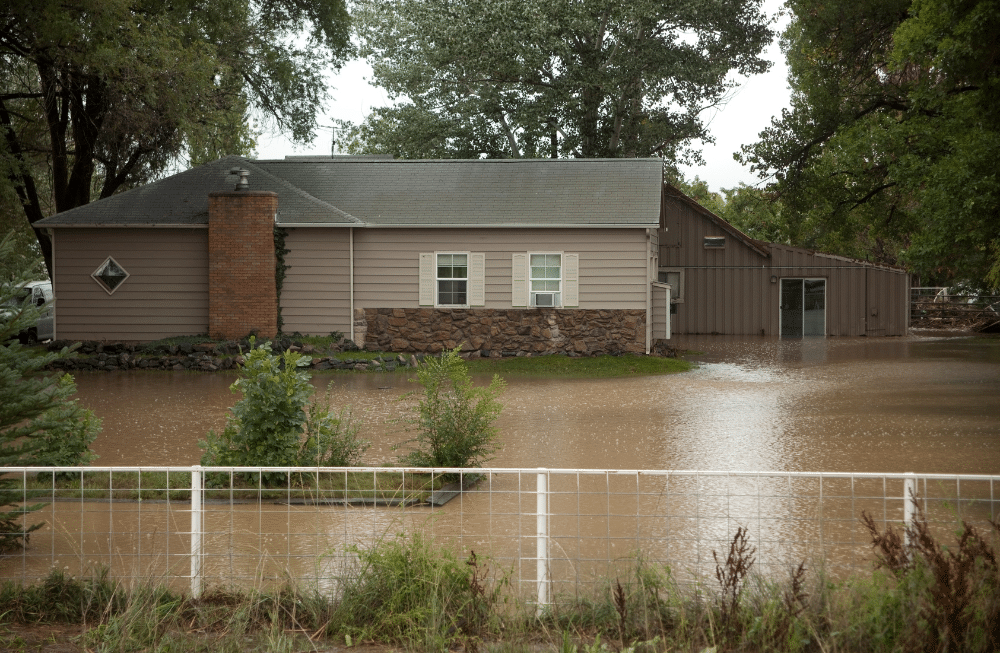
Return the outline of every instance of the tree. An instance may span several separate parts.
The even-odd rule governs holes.
[[[496,374],[488,387],[475,387],[468,373],[466,364],[456,349],[442,353],[440,357],[426,359],[418,371],[417,381],[423,386],[423,394],[415,409],[415,415],[405,421],[417,434],[415,438],[403,444],[415,444],[415,449],[402,457],[405,463],[419,467],[479,467],[488,462],[499,449],[497,428],[493,425],[503,407],[497,399],[506,385]]]
[[[786,222],[783,218],[781,204],[773,200],[772,193],[766,190],[747,185],[741,182],[738,186],[730,189],[722,189],[724,200],[723,206],[718,214],[752,238],[766,242],[791,244],[792,238],[786,228]]]
[[[36,0],[5,3],[0,10],[0,62],[5,70],[0,85],[0,177],[12,192],[31,225],[50,214],[85,205],[95,194],[101,198],[159,176],[184,154],[197,161],[228,153],[248,153],[253,148],[253,131],[248,122],[250,115],[269,120],[301,141],[312,140],[317,109],[325,98],[323,68],[339,64],[350,50],[347,13],[343,0],[253,0],[249,2],[133,0]],[[51,253],[47,235],[36,231],[47,265],[51,266]],[[309,41],[296,42],[304,28]]]
[[[979,286],[1000,284],[1000,182],[993,163],[1000,143],[1000,112],[995,35],[1000,32],[1000,5],[994,0],[866,0],[862,2],[794,0],[788,4],[794,18],[783,36],[793,92],[791,106],[760,135],[760,142],[743,148],[742,159],[765,178],[774,174],[773,192],[782,204],[781,213],[792,243],[885,263],[908,265],[926,281],[950,285],[961,280]]]
[[[696,139],[711,140],[698,114],[705,108],[725,101],[731,71],[748,75],[765,71],[769,64],[758,55],[773,37],[757,0],[705,0],[695,3],[664,3],[653,0],[473,0],[459,3],[448,0],[359,0],[356,12],[361,52],[374,65],[374,81],[402,103],[378,109],[349,135],[349,146],[358,151],[380,151],[408,157],[627,157],[661,155],[669,162],[700,160],[689,144]]]
[[[328,398],[324,404],[309,404],[314,391],[306,367],[310,359],[296,352],[273,353],[269,341],[258,345],[251,338],[251,348],[240,368],[240,377],[231,386],[231,391],[243,393],[243,397],[233,408],[222,433],[209,432],[207,440],[199,443],[205,451],[201,463],[210,466],[349,466],[357,463],[370,443],[357,437],[357,427],[352,425],[346,410],[337,415],[331,411]],[[264,482],[285,482],[285,474],[265,475]]]
[[[46,375],[41,372],[52,362],[71,355],[70,348],[39,355],[17,343],[17,335],[37,322],[41,309],[30,302],[21,302],[19,290],[24,283],[33,279],[31,269],[3,277],[0,286],[0,467],[21,466],[72,466],[88,464],[95,456],[89,448],[100,429],[100,422],[91,411],[83,408],[72,397],[77,390],[71,375]],[[22,479],[0,479],[0,553],[22,546],[41,524],[26,525],[24,517],[44,504],[26,504],[32,495],[18,488]],[[7,264],[14,258],[16,240],[8,234],[0,244],[0,260]]]
[[[710,190],[707,181],[701,179],[696,175],[693,180],[689,181],[679,176],[670,180],[670,183],[690,198],[717,215],[722,216],[725,204],[724,196]]]

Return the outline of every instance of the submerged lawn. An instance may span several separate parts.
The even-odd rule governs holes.
[[[586,357],[555,356],[515,357],[495,359],[474,359],[467,362],[471,373],[481,373],[498,374],[502,377],[523,376],[583,378],[606,378],[659,375],[689,371],[694,365],[686,360],[633,355]]]
[[[264,482],[255,474],[206,473],[204,499],[242,502],[277,501],[300,503],[314,503],[367,501],[417,503],[426,501],[432,492],[445,486],[442,477],[423,474],[397,472],[388,468],[377,473],[366,472],[293,473],[289,479]],[[30,501],[41,502],[51,499],[181,501],[190,501],[191,474],[182,472],[84,472],[82,480],[79,474],[58,475],[54,480],[51,474],[41,474],[28,478],[26,490]],[[17,486],[9,485],[0,492],[0,499],[20,500],[25,490]]]

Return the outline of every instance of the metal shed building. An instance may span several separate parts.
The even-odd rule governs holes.
[[[681,192],[665,184],[661,231],[659,237],[659,280],[672,284],[671,327],[674,334],[697,334],[811,336],[901,336],[907,334],[909,319],[909,276],[903,269],[752,239]]]

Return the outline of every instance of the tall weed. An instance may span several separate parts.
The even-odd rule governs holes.
[[[862,512],[862,522],[872,538],[877,567],[887,570],[897,581],[901,589],[916,602],[915,635],[906,647],[910,650],[955,651],[1000,651],[1000,576],[994,543],[1000,532],[1000,522],[991,521],[994,544],[979,530],[962,520],[956,534],[957,542],[951,548],[941,544],[932,532],[920,503],[912,496],[916,517],[902,528],[905,537],[890,525],[882,533],[871,515]]]

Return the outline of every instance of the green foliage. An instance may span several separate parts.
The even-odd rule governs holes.
[[[251,154],[259,124],[275,126],[302,143],[314,139],[317,112],[326,98],[324,73],[331,66],[339,66],[351,51],[348,16],[344,0],[253,0],[235,3],[220,0],[167,2],[156,0],[32,0],[0,5],[0,58],[5,72],[0,91],[0,198],[31,222],[154,179],[180,164],[205,162],[226,154]],[[50,244],[45,234],[38,234],[43,256],[50,259]]]
[[[450,551],[433,547],[418,534],[384,539],[370,549],[351,548],[358,560],[358,567],[341,589],[342,598],[329,627],[352,638],[393,643],[420,643],[428,650],[445,650],[448,644],[470,638],[481,638],[491,630],[489,621],[498,618],[493,609],[500,599],[500,592],[507,583],[506,578],[488,580],[488,567],[473,552],[466,563],[459,562]]]
[[[821,2],[814,0],[793,0],[788,5],[794,19],[782,37],[793,91],[791,106],[762,133],[758,144],[743,147],[742,160],[764,176],[775,175],[771,191],[781,199],[783,227],[791,243],[890,264],[905,264],[920,274],[924,284],[953,285],[963,281],[974,287],[996,287],[1000,277],[1000,182],[994,155],[1000,145],[1000,67],[991,44],[1000,30],[1000,7],[995,0],[877,0]]]
[[[329,389],[324,398],[313,402],[308,408],[304,430],[305,439],[302,443],[299,454],[299,465],[338,467],[358,466],[361,462],[361,457],[370,446],[370,442],[358,436],[359,427],[353,423],[349,409],[343,408],[336,414],[330,405],[330,394]]]
[[[309,401],[314,392],[306,367],[310,359],[296,352],[287,351],[275,356],[268,341],[258,345],[252,337],[250,350],[240,368],[240,378],[231,385],[231,391],[242,393],[243,397],[231,410],[224,430],[218,434],[211,430],[206,440],[199,443],[204,450],[201,464],[209,466],[342,466],[356,463],[369,444],[357,437],[357,427],[352,425],[347,412],[333,413],[329,404],[329,395],[323,403],[310,405]],[[286,475],[268,475],[269,482],[282,482]]]
[[[277,227],[274,227],[273,234],[273,240],[275,255],[275,280],[277,304],[278,308],[277,321],[277,329],[280,334],[283,324],[283,317],[281,309],[281,298],[285,277],[290,266],[286,264],[286,255],[292,251],[285,246],[288,230]]]
[[[36,585],[5,582],[0,588],[0,624],[83,623],[84,642],[96,650],[200,651],[312,650],[357,644],[401,645],[408,650],[441,651],[460,647],[511,653],[545,650],[579,653],[670,651],[856,651],[860,652],[995,651],[1000,643],[1000,596],[996,560],[999,524],[986,536],[963,524],[950,546],[942,546],[920,517],[910,531],[913,544],[907,556],[899,531],[880,532],[867,520],[878,563],[886,569],[833,580],[800,564],[786,579],[749,575],[744,586],[739,553],[729,556],[720,571],[720,594],[703,583],[677,583],[669,569],[633,555],[616,560],[609,576],[591,578],[571,591],[556,594],[542,613],[521,591],[514,591],[509,577],[472,551],[465,560],[416,534],[382,538],[369,548],[349,547],[352,562],[346,563],[331,596],[293,587],[249,591],[210,589],[196,601],[169,591],[156,579],[135,583],[114,582],[103,568],[82,579],[56,571]],[[296,631],[309,635],[297,649],[285,634]],[[1,629],[0,648],[11,648],[5,627]]]
[[[701,179],[696,175],[693,180],[689,181],[679,176],[670,181],[674,186],[699,204],[717,215],[721,216],[725,206],[725,201],[721,195],[710,190],[707,181]]]
[[[427,358],[418,370],[417,381],[425,388],[415,409],[416,415],[405,421],[417,436],[403,444],[415,444],[416,448],[403,457],[404,463],[419,467],[480,467],[493,458],[494,453],[500,449],[498,430],[493,424],[500,414],[503,405],[496,399],[504,390],[504,382],[496,374],[488,387],[475,387],[465,364],[457,349],[445,352],[439,357]]]
[[[46,375],[42,372],[50,362],[72,355],[69,347],[57,352],[38,353],[17,343],[18,334],[36,323],[41,313],[41,307],[17,300],[17,288],[34,277],[30,268],[0,286],[0,466],[66,466],[85,465],[96,457],[89,448],[100,429],[100,420],[71,397],[77,392],[71,375]],[[23,524],[23,516],[40,508],[41,504],[23,505],[32,495],[10,489],[21,479],[0,479],[0,553],[21,546],[40,525]],[[0,261],[10,261],[16,242],[9,234],[0,243]]]
[[[376,110],[347,136],[351,151],[380,152],[413,158],[444,157],[664,157],[668,165],[700,158],[690,147],[692,140],[709,137],[699,114],[705,107],[720,102],[734,83],[727,77],[731,71],[752,75],[766,70],[769,64],[758,55],[773,37],[757,0],[708,0],[681,4],[642,0],[624,3],[607,0],[473,0],[457,3],[446,0],[363,0],[354,6],[362,53],[374,67],[374,82],[404,102]]]
[[[786,228],[787,221],[782,212],[782,207],[772,192],[740,183],[737,187],[722,190],[724,204],[719,215],[752,238],[766,242],[791,244],[791,237]]]

